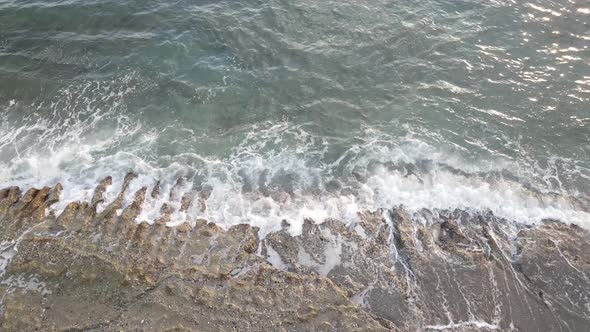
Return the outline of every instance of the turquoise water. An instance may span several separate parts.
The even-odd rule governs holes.
[[[208,198],[208,210],[192,209],[189,214],[225,224],[245,222],[272,228],[282,219],[337,217],[353,221],[358,210],[404,205],[409,208],[458,208],[488,209],[501,216],[528,223],[551,217],[583,224],[590,220],[587,203],[590,191],[590,5],[580,1],[342,1],[4,1],[0,2],[0,185],[37,186],[64,183],[66,199],[87,199],[99,179],[112,174],[115,178],[114,192],[125,172],[132,170],[140,175],[133,189],[161,180],[169,189],[179,176],[185,178],[183,190]],[[141,218],[153,219],[162,201],[147,201],[154,208]]]

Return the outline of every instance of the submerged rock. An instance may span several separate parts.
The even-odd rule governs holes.
[[[45,211],[58,200],[61,187],[28,190],[24,194],[16,187],[0,190],[0,325],[2,331],[69,330],[112,331],[128,330],[261,331],[280,330],[293,331],[484,330],[557,331],[590,331],[590,235],[578,227],[550,221],[535,227],[527,227],[497,218],[489,213],[458,211],[423,211],[412,215],[400,208],[359,214],[358,224],[348,225],[336,220],[327,220],[319,224],[307,219],[299,236],[293,236],[286,221],[279,230],[259,240],[257,228],[244,224],[225,229],[201,219],[172,227],[167,227],[174,205],[187,212],[190,194],[179,192],[169,197],[181,203],[161,206],[161,216],[151,224],[135,222],[148,193],[152,197],[160,195],[160,186],[139,189],[131,202],[124,206],[124,194],[135,175],[126,175],[120,194],[111,202],[104,202],[104,191],[113,182],[109,176],[98,185],[90,202],[71,202],[58,217]]]

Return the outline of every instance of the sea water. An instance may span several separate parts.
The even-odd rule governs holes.
[[[408,1],[373,0],[335,1],[297,0],[191,1],[0,1],[0,186],[38,187],[59,182],[65,187],[57,211],[73,200],[89,200],[98,181],[111,174],[115,182],[107,189],[107,199],[113,199],[120,190],[124,175],[131,170],[138,174],[125,196],[126,205],[143,185],[151,188],[159,179],[162,195],[152,198],[149,194],[137,221],[153,222],[165,202],[175,209],[171,224],[203,218],[224,226],[248,222],[266,232],[279,229],[282,220],[288,221],[296,234],[306,217],[321,223],[326,217],[354,223],[359,211],[402,206],[409,210],[458,208],[488,212],[518,222],[536,224],[547,217],[590,227],[590,4],[582,0]],[[188,211],[180,212],[180,197],[188,192],[193,203]]]

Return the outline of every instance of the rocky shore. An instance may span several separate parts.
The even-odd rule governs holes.
[[[359,223],[349,226],[337,220],[305,221],[301,235],[293,236],[286,221],[281,230],[260,238],[257,229],[246,224],[234,226],[226,230],[204,220],[190,220],[176,227],[166,227],[173,211],[170,205],[162,205],[161,214],[152,224],[135,222],[146,195],[165,195],[155,188],[143,188],[136,192],[132,203],[125,206],[123,197],[135,174],[126,175],[120,194],[112,201],[104,202],[104,192],[112,180],[108,177],[98,185],[89,202],[70,202],[59,216],[50,207],[59,200],[62,187],[21,190],[16,187],[0,189],[0,331],[407,331],[426,330],[471,331],[475,330],[526,331],[590,331],[590,235],[585,229],[548,219],[535,226],[526,226],[496,217],[490,213],[458,210],[409,213],[401,208],[360,213]],[[182,210],[190,203],[180,197]]]

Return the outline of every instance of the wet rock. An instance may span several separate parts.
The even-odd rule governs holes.
[[[218,331],[225,330],[262,331],[275,330],[279,327],[289,331],[331,330],[346,331],[386,331],[394,326],[380,321],[377,317],[359,308],[330,279],[310,274],[297,274],[276,269],[256,253],[259,246],[258,229],[244,224],[225,229],[198,219],[193,227],[188,222],[175,227],[166,227],[173,209],[166,203],[162,208],[162,216],[151,225],[144,222],[136,225],[135,218],[141,210],[148,188],[141,188],[129,206],[122,206],[121,194],[98,215],[84,212],[93,205],[87,202],[71,202],[57,218],[47,218],[44,214],[32,213],[54,198],[47,189],[31,190],[21,199],[18,187],[1,191],[0,234],[3,240],[0,255],[0,324],[1,331],[68,330],[91,330],[110,331],[151,329],[156,330]],[[108,179],[97,188],[93,200],[95,205],[101,201]],[[120,190],[122,194],[128,187],[131,175]],[[113,211],[123,209],[119,215]]]
[[[259,238],[258,229],[245,224],[224,229],[201,218],[168,228],[175,204],[163,203],[160,216],[150,224],[136,221],[146,197],[148,188],[138,189],[129,205],[124,206],[123,195],[134,177],[132,172],[126,178],[119,194],[112,202],[104,202],[104,192],[113,179],[107,178],[98,185],[90,202],[70,202],[60,215],[45,214],[59,198],[60,186],[22,191],[16,187],[0,190],[0,324],[1,331],[68,330],[180,330],[209,331],[228,330],[345,331],[438,330],[461,331],[484,330],[555,331],[590,331],[590,234],[579,227],[548,220],[537,226],[525,226],[496,217],[489,212],[423,210],[412,214],[401,208],[361,212],[356,223],[348,224],[332,219],[321,221],[305,220],[300,235],[292,236],[289,222],[282,222],[280,230]],[[186,213],[192,196],[185,194],[180,199],[180,209]],[[212,187],[198,192],[194,197],[205,202]],[[98,203],[105,207],[99,214],[95,211]]]
[[[186,212],[190,208],[192,200],[192,197],[190,193],[184,193],[181,199],[181,204],[180,211],[182,212]]]
[[[285,232],[279,232],[268,235],[265,241],[285,263],[286,271],[304,273],[306,268],[313,273],[326,276],[345,292],[350,299],[373,314],[405,330],[460,330],[487,329],[535,331],[586,330],[590,327],[590,287],[588,258],[590,251],[590,237],[586,231],[557,222],[548,222],[541,226],[529,228],[497,218],[488,212],[470,213],[463,211],[423,211],[417,214],[409,214],[400,208],[386,211],[360,213],[360,223],[347,227],[341,222],[328,220],[321,224],[306,222],[302,234],[294,237]]]
[[[156,198],[158,198],[160,194],[160,189],[161,181],[159,180],[158,179],[154,186],[151,192],[150,196],[155,199]]]

